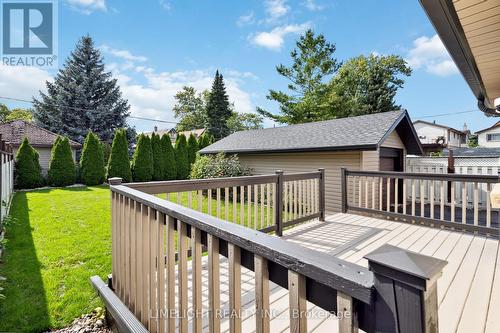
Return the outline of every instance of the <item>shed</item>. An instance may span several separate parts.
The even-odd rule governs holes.
[[[341,200],[340,179],[341,168],[345,167],[351,170],[390,171],[404,171],[406,153],[420,155],[422,151],[421,145],[407,111],[403,110],[375,114],[272,128],[237,132],[201,150],[202,155],[222,152],[238,154],[241,163],[252,169],[253,174],[268,174],[280,169],[286,172],[304,172],[321,168],[325,169],[326,210],[330,212],[340,211]]]
[[[36,125],[34,123],[22,120],[15,120],[6,123],[0,124],[0,134],[2,135],[2,139],[11,144],[13,148],[14,156],[16,156],[18,149],[25,137],[27,137],[31,145],[39,154],[40,165],[44,174],[46,174],[48,170],[51,156],[51,151],[53,144],[57,138],[58,134],[51,132]],[[70,140],[70,147],[71,145],[73,159],[76,160],[76,151],[81,148],[81,144],[77,142]]]

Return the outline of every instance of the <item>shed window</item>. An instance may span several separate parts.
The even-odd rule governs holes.
[[[493,134],[487,134],[487,141],[493,141],[497,142],[500,141],[500,133],[495,133]]]

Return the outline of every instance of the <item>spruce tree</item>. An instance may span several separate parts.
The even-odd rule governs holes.
[[[161,139],[161,147],[163,152],[164,162],[164,175],[163,180],[173,180],[177,179],[177,169],[175,153],[174,147],[172,145],[170,136],[164,134]]]
[[[80,160],[80,178],[83,183],[89,186],[101,184],[105,181],[105,172],[103,148],[97,136],[93,132],[89,131],[84,142],[82,153]]]
[[[114,137],[112,144],[111,151],[108,161],[107,170],[106,180],[113,177],[121,177],[123,182],[130,182],[132,179],[129,156],[128,151],[128,144],[126,136],[126,131],[123,129],[116,129]]]
[[[127,100],[123,99],[117,82],[113,77],[110,72],[106,72],[101,52],[95,47],[91,36],[84,36],[79,41],[56,76],[53,83],[49,81],[46,82],[47,90],[46,94],[40,91],[40,99],[34,99],[34,116],[37,124],[50,131],[66,136],[75,141],[82,143],[89,129],[95,133],[104,141],[111,141],[114,129],[127,127],[126,119],[129,114],[129,106]]]
[[[188,159],[190,167],[195,161],[197,152],[198,152],[198,143],[195,136],[191,133],[187,142]]]
[[[53,147],[51,153],[51,157],[48,174],[48,183],[52,186],[66,186],[71,185],[75,183],[76,175],[76,170],[68,137],[64,137],[56,141],[56,143]]]
[[[232,114],[222,75],[217,70],[215,76],[207,104],[207,119],[208,131],[216,140],[220,140],[230,134],[230,132],[227,123]]]
[[[154,133],[153,132],[151,139],[151,143],[153,158],[153,180],[163,180],[165,169],[164,165],[165,163],[164,151],[162,149],[160,136]]]
[[[137,145],[133,155],[132,164],[132,172],[133,180],[139,182],[144,182],[151,181],[153,176],[153,156],[151,144],[151,139],[147,136],[143,134],[139,134],[137,142]]]
[[[179,135],[176,144],[175,149],[175,153],[177,164],[177,178],[182,180],[183,179],[187,179],[189,175],[190,169],[188,157],[187,143],[185,135]]]
[[[41,168],[39,162],[39,155],[37,151],[31,146],[27,138],[24,139],[22,143],[17,152],[15,162],[15,182],[16,188],[23,189],[34,188],[42,185],[43,181],[41,173]]]

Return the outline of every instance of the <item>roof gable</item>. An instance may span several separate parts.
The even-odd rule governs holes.
[[[420,143],[406,111],[393,111],[383,113],[300,124],[281,127],[237,132],[203,149],[200,153],[214,153],[222,151],[228,153],[263,152],[317,151],[354,150],[365,150],[376,149],[392,131],[396,130],[409,151],[417,154],[421,153]],[[400,123],[404,130],[398,130]]]
[[[9,122],[0,124],[0,134],[2,135],[2,139],[14,146],[20,146],[25,137],[27,137],[31,145],[35,147],[51,147],[56,139],[58,134],[49,131],[29,122],[22,120],[15,120]],[[69,140],[72,148],[80,148],[81,144],[72,140]]]

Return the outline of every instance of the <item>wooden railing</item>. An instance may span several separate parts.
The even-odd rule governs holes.
[[[447,227],[498,236],[499,228],[498,221],[499,217],[498,210],[491,209],[490,195],[493,185],[499,182],[499,175],[430,174],[397,172],[351,171],[343,168],[341,172],[342,194],[342,208],[344,212],[355,211],[387,216],[403,221],[420,223]],[[485,192],[484,196],[487,203],[480,205],[481,190]]]
[[[317,170],[319,171],[288,174],[276,170],[276,174],[210,179],[150,182],[125,184],[129,187],[143,192],[160,196],[189,208],[263,232],[274,232],[281,237],[284,228],[317,218],[324,221],[325,201],[324,169]]]
[[[242,304],[241,271],[243,267],[254,272],[254,316],[256,332],[269,333],[271,318],[270,281],[287,290],[290,332],[307,332],[307,321],[311,314],[307,312],[307,301],[337,316],[339,333],[357,332],[359,327],[367,332],[438,332],[436,280],[446,262],[388,246],[381,248],[368,255],[369,269],[345,261],[298,245],[281,238],[221,219],[121,184],[120,179],[110,179],[112,219],[112,275],[108,289],[98,277],[92,277],[92,282],[113,316],[119,330],[126,332],[202,332],[204,318],[211,333],[221,332],[221,320],[229,320],[229,332],[242,332],[243,308]],[[226,318],[221,308],[221,255],[228,260],[228,291],[229,306]],[[208,276],[208,291],[202,291],[204,271]]]

